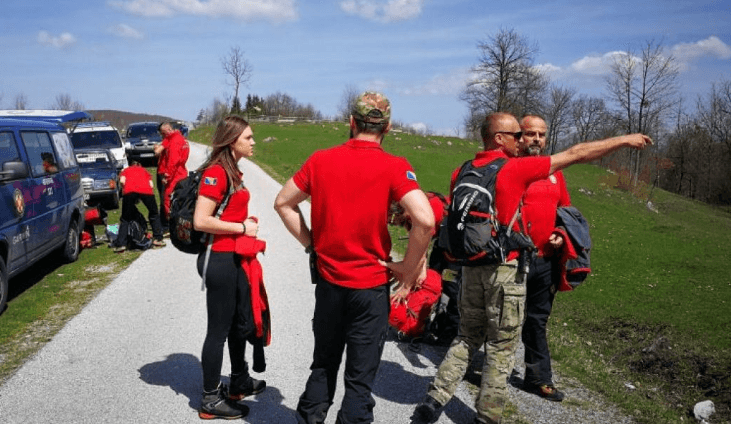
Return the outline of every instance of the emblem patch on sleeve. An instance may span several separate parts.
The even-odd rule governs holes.
[[[418,181],[417,180],[415,173],[412,171],[407,171],[406,174],[407,179],[414,181]]]
[[[217,183],[217,178],[209,177],[205,177],[204,180],[204,184],[206,185],[210,185],[215,186]]]

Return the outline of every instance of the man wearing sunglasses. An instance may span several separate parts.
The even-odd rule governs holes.
[[[518,266],[519,250],[506,252],[505,262],[462,268],[462,293],[460,299],[460,327],[458,336],[454,339],[423,401],[416,407],[415,414],[418,418],[428,422],[436,420],[443,406],[450,400],[464,376],[475,352],[484,344],[485,354],[480,391],[476,401],[477,415],[473,423],[500,423],[507,394],[507,379],[512,371],[524,316],[526,291],[525,282],[526,275]],[[481,167],[499,158],[508,158],[496,176],[494,202],[498,223],[508,225],[530,184],[543,179],[572,164],[593,161],[623,147],[642,149],[653,140],[639,133],[598,141],[578,144],[563,152],[550,156],[534,156],[518,158],[520,142],[523,134],[516,118],[508,113],[489,114],[480,129],[485,151],[478,153],[472,162],[475,167]],[[451,194],[460,168],[452,174]],[[520,231],[517,221],[512,229]]]

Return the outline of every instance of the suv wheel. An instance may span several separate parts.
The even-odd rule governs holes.
[[[7,277],[5,263],[2,257],[0,257],[0,315],[4,310],[7,302],[8,296],[8,279]]]
[[[80,242],[78,225],[76,221],[72,221],[69,225],[62,253],[64,259],[68,262],[73,262],[77,260],[80,252]]]

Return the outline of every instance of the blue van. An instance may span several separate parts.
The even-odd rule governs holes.
[[[57,249],[66,261],[72,262],[77,259],[80,251],[79,237],[84,224],[84,193],[81,180],[81,175],[67,131],[63,124],[92,118],[87,112],[49,111],[12,111],[0,111],[0,197],[2,204],[0,208],[0,313],[4,310],[7,300],[9,279]]]

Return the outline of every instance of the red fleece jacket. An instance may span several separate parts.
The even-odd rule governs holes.
[[[236,240],[235,252],[242,257],[241,265],[248,278],[250,287],[253,317],[257,330],[256,336],[262,340],[264,346],[268,346],[271,341],[271,321],[268,300],[263,278],[263,271],[260,263],[256,257],[259,252],[264,253],[266,248],[266,242],[257,238],[249,236],[241,235]]]

